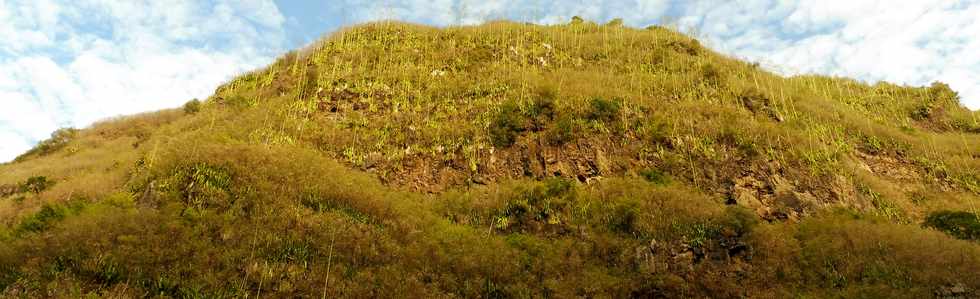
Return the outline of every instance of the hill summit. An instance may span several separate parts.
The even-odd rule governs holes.
[[[437,28],[388,21],[345,28],[304,49],[285,54],[270,66],[236,77],[203,101],[193,100],[183,107],[103,121],[84,129],[63,129],[11,163],[0,165],[0,295],[26,297],[366,297],[948,297],[980,295],[980,222],[977,217],[980,192],[980,114],[962,107],[957,94],[942,82],[919,88],[811,75],[782,77],[753,64],[716,53],[689,37],[665,27],[629,28],[616,21],[600,25],[577,18],[570,23],[550,26],[497,22],[476,26]]]

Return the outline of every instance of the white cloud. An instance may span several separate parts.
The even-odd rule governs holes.
[[[0,147],[0,157],[15,157],[29,150],[31,146],[24,137],[8,130],[0,130],[0,138],[5,144]]]
[[[927,85],[934,81],[943,81],[959,92],[965,105],[973,109],[980,109],[980,80],[976,80],[980,71],[980,20],[980,2],[960,1],[946,1],[940,2],[905,0],[858,1],[854,0],[834,0],[830,1],[798,1],[700,2],[704,4],[686,6],[681,23],[694,28],[713,45],[728,53],[760,62],[785,74],[814,73],[853,77],[872,82],[881,80],[912,85]]]
[[[6,39],[0,46],[0,134],[0,162],[11,159],[37,141],[45,138],[58,127],[67,126],[81,127],[106,117],[176,106],[192,98],[207,97],[217,85],[235,75],[264,65],[285,48],[284,18],[272,1],[244,1],[222,0],[211,3],[199,1],[122,1],[100,0],[64,1],[0,1],[0,32]]]
[[[455,24],[473,25],[493,20],[501,19],[548,24],[568,22],[572,16],[579,16],[591,20],[604,21],[614,18],[622,18],[626,23],[636,26],[643,26],[655,23],[667,10],[670,6],[667,0],[582,1],[498,0],[493,1],[473,0],[441,0],[389,1],[345,0],[340,6],[346,7],[340,11],[349,13],[348,23],[389,19],[412,21],[443,26]]]

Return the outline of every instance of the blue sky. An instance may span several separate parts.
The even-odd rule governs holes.
[[[557,1],[535,0],[209,0],[129,1],[107,0],[0,0],[0,161],[10,160],[61,126],[83,127],[104,118],[178,106],[191,98],[206,98],[216,86],[240,73],[266,65],[283,52],[305,45],[342,26],[379,19],[392,19],[436,25],[475,24],[498,18],[546,24],[565,22],[576,15],[600,22],[619,17],[632,26],[668,23],[701,38],[708,45],[727,54],[758,62],[774,71],[788,75],[810,73],[853,77],[870,82],[882,80],[911,85],[925,85],[936,80],[950,83],[971,109],[980,109],[980,20],[980,1],[854,0],[793,1],[787,0],[698,1],[642,0],[602,1],[570,0]]]

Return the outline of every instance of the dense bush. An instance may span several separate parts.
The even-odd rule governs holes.
[[[571,181],[560,178],[552,178],[547,180],[542,184],[520,192],[513,198],[509,200],[504,208],[494,220],[499,228],[509,232],[548,233],[563,234],[567,228],[567,216],[573,202],[576,198],[576,189]]]
[[[941,211],[930,214],[925,220],[924,225],[944,232],[959,239],[970,240],[980,240],[980,217],[973,213],[962,211]]]
[[[572,116],[566,115],[562,115],[552,123],[551,127],[546,132],[546,137],[548,142],[553,145],[559,145],[567,143],[577,138],[581,132],[578,124]]]
[[[33,148],[27,152],[17,157],[14,161],[22,161],[33,156],[44,156],[55,152],[63,148],[77,136],[79,130],[72,128],[61,128],[52,133],[50,138],[40,142]]]
[[[610,100],[597,97],[591,99],[589,103],[589,110],[586,116],[589,120],[605,122],[612,122],[618,119],[622,106],[621,100]]]
[[[671,181],[669,176],[658,169],[650,168],[651,169],[642,170],[639,174],[646,180],[652,183],[660,185],[665,185],[670,183]]]
[[[527,129],[527,119],[516,102],[508,101],[501,105],[500,110],[492,120],[489,129],[489,135],[494,146],[501,147],[506,147],[512,145],[516,140],[520,133]]]
[[[543,96],[535,99],[529,110],[529,115],[531,119],[532,127],[533,131],[540,131],[546,128],[556,117],[557,113],[555,105],[555,99],[551,96]]]
[[[45,231],[49,229],[58,222],[70,215],[78,212],[84,206],[80,203],[73,203],[68,205],[55,205],[47,204],[43,205],[39,211],[21,220],[17,227],[13,230],[17,234],[36,233]]]
[[[48,188],[55,183],[51,181],[44,176],[35,176],[28,178],[25,182],[21,184],[20,188],[21,192],[31,192],[36,194],[40,193]]]
[[[183,111],[187,114],[194,114],[200,111],[202,104],[199,100],[195,98],[190,101],[189,101],[183,105]]]

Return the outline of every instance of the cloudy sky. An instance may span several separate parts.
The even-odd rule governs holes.
[[[370,20],[395,19],[436,25],[475,24],[496,18],[542,23],[565,22],[575,15],[602,22],[618,17],[633,26],[669,23],[703,38],[713,49],[760,63],[783,74],[814,73],[854,77],[870,82],[883,80],[912,85],[924,85],[936,80],[946,82],[960,93],[966,106],[980,110],[980,16],[980,0],[845,0],[776,1],[754,0],[619,0],[607,1],[563,0],[176,0],[154,1],[84,0],[0,0],[0,161],[10,160],[60,127],[84,127],[102,118],[178,106],[190,99],[207,97],[216,86],[245,71],[263,66],[285,51],[300,47],[341,26]]]

